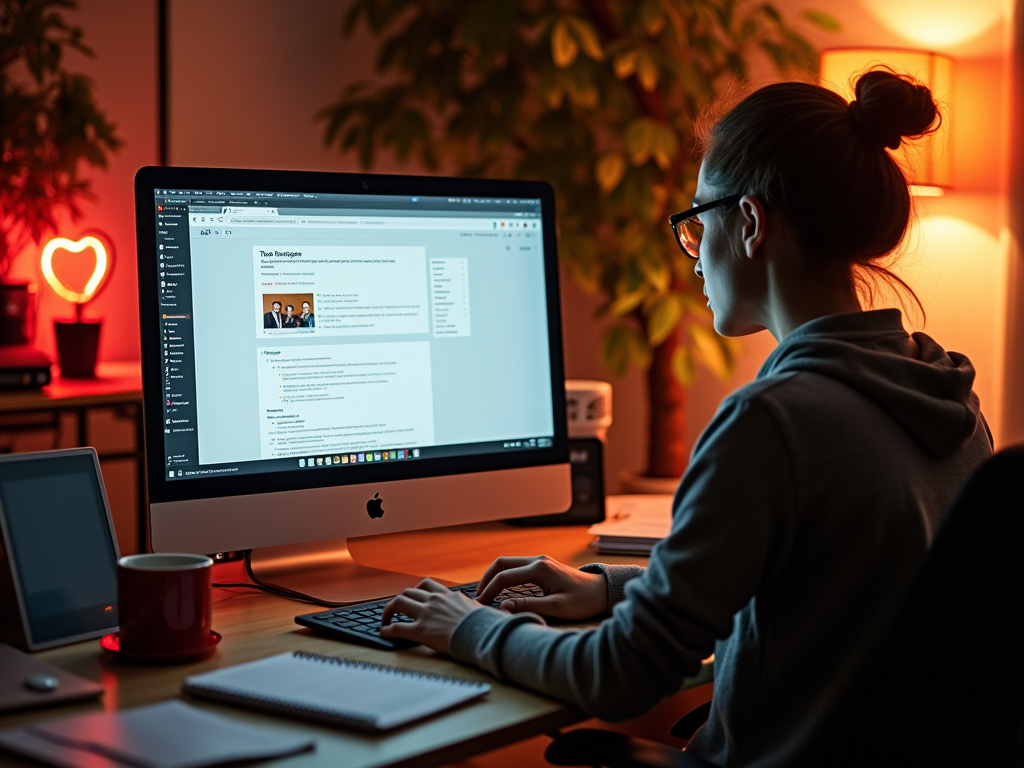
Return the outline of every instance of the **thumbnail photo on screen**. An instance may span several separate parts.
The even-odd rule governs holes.
[[[315,316],[314,297],[312,293],[296,294],[274,294],[262,294],[263,314],[263,329],[268,330],[288,330],[295,331],[304,330],[308,332],[315,328]]]

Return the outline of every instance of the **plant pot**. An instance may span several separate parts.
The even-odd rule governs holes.
[[[30,343],[34,335],[32,325],[34,287],[27,284],[0,284],[0,345],[20,345]]]
[[[631,470],[620,470],[619,477],[622,488],[622,492],[626,494],[674,494],[679,484],[681,478],[664,478],[647,476]]]
[[[94,378],[101,326],[101,321],[54,321],[60,372],[62,378]]]

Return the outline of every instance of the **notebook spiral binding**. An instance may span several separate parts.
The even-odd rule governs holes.
[[[425,672],[371,662],[357,661],[340,657],[335,657],[301,651],[295,651],[292,656],[312,661],[365,669],[370,669],[399,676],[426,679],[449,684],[476,687],[482,685],[479,682],[455,677]]]

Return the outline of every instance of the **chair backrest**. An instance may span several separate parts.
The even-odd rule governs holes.
[[[1024,712],[1024,445],[1002,451],[979,468],[958,495],[935,538],[924,565],[895,622],[825,739],[822,765],[916,766],[1021,765]]]

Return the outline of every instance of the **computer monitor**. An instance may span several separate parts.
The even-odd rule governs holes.
[[[571,504],[553,193],[541,182],[327,173],[149,167],[139,170],[135,182],[150,538],[154,551],[218,552],[254,550],[252,562],[274,583],[334,602],[392,594],[413,580],[354,570],[344,538],[565,511]]]

